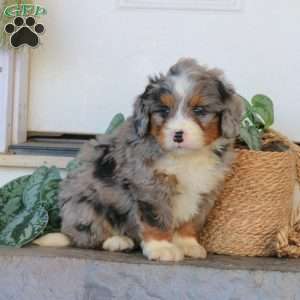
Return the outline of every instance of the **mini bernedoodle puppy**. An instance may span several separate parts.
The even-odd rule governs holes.
[[[145,90],[135,101],[133,114],[114,135],[103,135],[86,145],[79,156],[83,166],[73,172],[63,181],[59,197],[62,221],[62,232],[69,237],[73,245],[86,248],[97,248],[112,251],[128,251],[140,245],[144,255],[150,260],[173,261],[183,260],[184,256],[196,258],[206,258],[206,251],[198,241],[200,230],[214,204],[218,188],[222,182],[233,157],[233,143],[239,132],[240,122],[243,110],[242,101],[230,84],[226,82],[221,71],[204,67],[192,59],[180,59],[166,74],[151,78]]]

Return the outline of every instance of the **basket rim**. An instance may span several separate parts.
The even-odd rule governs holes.
[[[280,154],[289,155],[293,152],[292,151],[290,148],[285,151],[264,151],[260,150],[244,149],[234,148],[234,152],[237,153],[245,153],[259,155],[257,154],[266,155],[276,155]]]

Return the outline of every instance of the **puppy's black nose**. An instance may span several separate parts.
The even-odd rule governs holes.
[[[183,133],[185,132],[181,131],[176,131],[173,138],[173,141],[177,143],[182,143],[183,141]]]

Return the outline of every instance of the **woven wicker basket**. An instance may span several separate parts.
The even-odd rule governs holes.
[[[210,215],[201,235],[200,240],[209,252],[221,254],[248,256],[291,256],[291,246],[289,236],[295,232],[295,226],[291,223],[293,212],[293,198],[296,180],[296,157],[297,149],[285,138],[272,131],[265,136],[265,142],[277,140],[283,142],[289,146],[289,150],[282,152],[272,152],[237,150],[237,156],[230,173],[225,180],[224,188],[219,197]],[[300,152],[298,152],[300,166]],[[299,247],[300,245],[300,233],[299,235]]]

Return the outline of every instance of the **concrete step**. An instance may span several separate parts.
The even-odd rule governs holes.
[[[243,258],[211,255],[207,260],[187,260],[178,264],[150,262],[143,258],[139,253],[129,254],[119,254],[97,251],[74,249],[25,248],[21,249],[0,249],[0,300],[87,300],[134,299],[140,300],[169,299],[173,300],[194,299],[222,300],[253,299],[269,300],[284,299],[300,299],[300,260],[292,259],[260,258]]]

